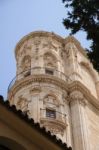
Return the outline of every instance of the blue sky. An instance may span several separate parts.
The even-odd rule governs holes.
[[[20,39],[25,35],[33,31],[41,30],[46,31],[52,31],[62,36],[63,37],[65,37],[69,35],[69,31],[67,31],[64,27],[62,23],[62,19],[67,16],[66,15],[66,10],[63,5],[62,0],[13,0],[0,0],[0,70],[1,68],[0,75],[0,94],[4,96],[6,99],[7,95],[7,89],[10,82],[15,76],[16,72],[16,64],[14,54],[14,50],[15,46]],[[90,44],[91,43],[86,40],[86,34],[82,32],[80,32],[74,36],[81,42],[81,44],[84,48],[86,47],[88,48]]]

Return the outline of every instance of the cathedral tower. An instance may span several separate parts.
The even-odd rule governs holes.
[[[17,109],[21,109],[24,113],[28,114],[29,118],[34,118],[35,122],[39,122],[41,126],[45,126],[47,130],[51,131],[52,134],[54,134],[64,142],[65,142],[70,146],[74,147],[74,150],[98,150],[92,147],[97,146],[99,139],[99,129],[98,125],[99,117],[99,78],[98,73],[94,70],[92,65],[87,58],[85,52],[78,41],[74,37],[70,36],[65,39],[53,33],[39,31],[31,33],[23,38],[17,45],[15,49],[16,65],[17,67],[16,76],[9,86],[8,91],[8,98],[11,105],[16,105]],[[98,132],[96,134],[93,128],[96,128]],[[93,119],[95,119],[95,124],[93,124]],[[94,141],[92,135],[94,135]],[[90,118],[93,116],[95,118]]]

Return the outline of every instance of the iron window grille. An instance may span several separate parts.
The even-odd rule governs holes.
[[[46,117],[56,119],[56,111],[54,110],[46,109]]]

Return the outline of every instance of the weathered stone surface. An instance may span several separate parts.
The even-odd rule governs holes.
[[[99,148],[99,112],[99,77],[98,73],[94,70],[92,65],[87,58],[84,50],[79,43],[74,37],[70,36],[65,39],[53,33],[45,32],[33,32],[22,39],[17,45],[15,50],[15,54],[17,63],[17,71],[16,80],[14,84],[10,89],[8,95],[9,100],[11,105],[16,105],[17,109],[21,109],[25,113],[27,113],[30,118],[34,118],[35,122],[40,122],[41,126],[45,126],[46,130],[50,130],[52,134],[54,134],[68,144],[68,146],[72,146],[74,150],[98,150]]]

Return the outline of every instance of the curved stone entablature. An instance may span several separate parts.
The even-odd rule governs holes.
[[[64,46],[68,43],[74,43],[78,49],[78,51],[79,49],[81,53],[85,56],[86,56],[86,53],[82,47],[79,41],[72,36],[68,36],[67,38],[64,38],[58,35],[53,32],[38,31],[34,31],[36,32],[31,32],[31,33],[23,37],[17,44],[15,48],[15,56],[17,56],[17,53],[18,51],[24,43],[26,41],[30,40],[31,39],[35,39],[33,38],[37,37],[41,38],[39,37],[52,38],[54,40],[55,40],[60,43],[61,43],[64,49]],[[31,46],[27,47],[29,49],[32,47],[29,47]]]
[[[67,93],[71,93],[76,90],[76,91],[80,91],[85,97],[89,102],[89,103],[93,103],[91,104],[93,105],[97,108],[99,109],[99,104],[98,99],[93,96],[88,88],[87,88],[82,84],[80,83],[82,82],[76,81],[69,83],[71,84],[67,84],[63,81],[65,80],[61,80],[55,77],[52,78],[51,76],[47,75],[34,75],[27,78],[23,78],[22,80],[20,80],[13,85],[9,93],[8,98],[9,100],[10,98],[10,102],[12,101],[14,97],[12,96],[17,95],[15,94],[23,88],[25,88],[25,87],[34,83],[38,83],[39,88],[42,86],[39,84],[45,83],[49,84],[49,88],[51,83],[52,84],[55,85],[59,87],[65,91],[64,93],[63,94],[65,93],[66,97],[64,98],[68,100],[67,101],[68,103],[69,95],[66,94]],[[37,89],[38,92],[41,89]],[[34,85],[34,89],[36,89],[35,87]],[[32,91],[33,93],[33,90]]]
[[[33,83],[38,82],[38,84],[41,83],[46,83],[50,84],[50,83],[60,87],[61,88],[67,91],[68,91],[68,87],[66,83],[65,84],[64,80],[59,79],[61,78],[56,78],[55,76],[45,75],[33,75],[31,76],[30,76],[26,78],[22,78],[22,79],[15,82],[15,83],[11,88],[8,94],[8,100],[9,98],[11,102],[11,100],[13,95],[15,95],[22,87],[26,87],[27,85],[31,85]]]

